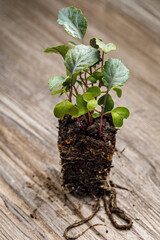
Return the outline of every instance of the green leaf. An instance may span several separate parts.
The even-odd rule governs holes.
[[[103,73],[101,72],[95,72],[86,79],[90,81],[90,82],[95,83],[99,80],[101,81],[103,76]]]
[[[92,38],[91,40],[90,38],[90,45],[94,48],[98,49],[99,47],[96,43],[96,38]]]
[[[130,114],[129,110],[127,108],[123,107],[118,107],[114,109],[111,111],[111,112],[114,126],[117,127],[121,127],[123,124],[123,120],[124,118],[128,118]]]
[[[100,88],[96,86],[91,86],[93,87],[88,88],[87,93],[92,93],[93,97],[97,97],[100,96],[101,92]]]
[[[54,113],[55,117],[59,118],[63,118],[66,114],[68,114],[72,116],[78,113],[78,111],[79,111],[77,107],[70,102],[68,101],[64,101],[56,105],[54,109]]]
[[[46,48],[44,52],[47,53],[54,53],[62,55],[63,58],[65,58],[65,56],[69,49],[69,47],[64,45],[59,45],[61,46],[51,47]]]
[[[104,53],[109,53],[111,51],[116,50],[116,45],[115,45],[112,43],[104,44],[103,41],[97,38],[96,39],[96,44],[102,49]]]
[[[87,102],[91,100],[95,98],[94,97],[92,93],[90,92],[86,92],[85,94],[84,92],[83,99]]]
[[[55,95],[60,93],[64,93],[64,89],[60,89],[60,90],[55,91],[51,93],[51,95]]]
[[[86,32],[87,26],[87,21],[80,9],[78,9],[74,7],[71,6],[71,7],[62,8],[59,12],[58,14],[58,18],[57,22],[61,25],[63,25],[64,29],[66,30],[68,34],[75,38],[82,39],[83,39]]]
[[[60,76],[53,76],[53,78],[52,76],[48,82],[50,91],[54,90],[53,89],[58,87],[62,85],[66,80],[64,77]]]
[[[110,94],[108,94],[105,106],[104,107],[104,112],[107,112],[112,110],[114,106],[114,102]],[[99,98],[98,103],[99,105],[103,105],[105,97],[105,95],[103,95],[103,96]]]
[[[93,110],[94,110],[97,105],[97,100],[93,99],[87,102],[87,106],[88,110],[92,111]]]
[[[77,44],[71,41],[68,41],[67,43],[72,46],[75,47]]]
[[[101,114],[95,113],[92,114],[93,118],[98,118],[100,115]]]
[[[88,112],[87,105],[87,104],[84,100],[82,95],[80,94],[78,94],[76,98],[77,108],[79,109],[78,114],[74,115],[74,117],[78,117]]]
[[[88,68],[94,64],[98,61],[100,57],[100,53],[99,50],[95,49],[90,46],[86,46],[82,44],[81,45],[77,45],[73,48],[68,51],[65,58],[65,63],[64,63],[66,67],[69,71],[71,74],[78,73]]]
[[[63,86],[69,87],[70,85],[71,78],[69,75],[65,80],[63,84]],[[74,85],[76,83],[77,75],[78,74],[74,74],[73,76],[72,85]]]
[[[119,98],[122,96],[122,89],[117,87],[113,87],[112,90],[114,90]]]
[[[119,86],[123,86],[126,81],[128,80],[129,76],[129,71],[121,61],[120,59],[115,59],[111,58],[106,61],[103,69],[103,73],[104,77],[103,76],[102,80],[105,86],[109,89],[111,89],[113,87]]]
[[[78,80],[77,79],[77,83],[81,86],[82,86],[82,82]]]

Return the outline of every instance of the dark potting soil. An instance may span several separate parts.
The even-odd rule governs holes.
[[[102,135],[99,139],[100,118],[94,119],[94,123],[90,126],[86,127],[86,123],[82,117],[80,119],[82,123],[85,128],[85,134],[82,130],[77,120],[78,119],[74,119],[67,115],[63,120],[59,120],[59,129],[58,146],[60,154],[62,167],[62,175],[63,187],[71,193],[81,196],[89,195],[100,196],[104,193],[104,189],[108,188],[106,179],[109,175],[110,170],[112,166],[112,157],[114,153],[115,149],[116,134],[117,130],[113,125],[111,115],[107,116],[103,118]]]
[[[67,227],[64,232],[64,237],[67,239],[76,239],[86,232],[86,230],[73,238],[68,236],[68,231],[87,222],[93,218],[100,208],[100,200],[103,200],[105,210],[112,223],[117,229],[124,230],[130,229],[132,225],[132,220],[117,206],[116,195],[116,191],[114,187],[121,187],[112,183],[109,178],[109,174],[112,167],[112,158],[115,151],[116,134],[117,130],[113,124],[111,115],[105,116],[103,120],[102,132],[101,139],[99,136],[100,122],[100,118],[96,118],[91,126],[87,126],[85,120],[81,117],[79,118],[85,129],[85,133],[82,129],[77,120],[68,115],[66,115],[63,120],[59,120],[59,127],[58,146],[61,159],[62,171],[61,169],[62,177],[62,185],[68,192],[78,196],[94,196],[98,199],[95,211],[88,217]],[[126,224],[118,224],[114,216],[115,215],[126,222]]]

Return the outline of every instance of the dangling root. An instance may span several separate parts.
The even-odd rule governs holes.
[[[95,210],[89,217],[85,218],[84,219],[69,226],[65,229],[64,234],[63,236],[68,240],[74,240],[80,237],[81,236],[87,231],[91,228],[95,226],[102,225],[104,224],[95,224],[87,228],[86,230],[74,237],[69,237],[67,233],[68,233],[68,231],[74,228],[84,224],[85,223],[86,223],[94,217],[99,210],[100,208],[100,201],[101,197],[100,197],[97,202],[96,207],[95,205]]]
[[[98,200],[95,207],[95,211],[88,217],[67,227],[64,232],[64,237],[68,240],[74,240],[78,238],[91,228],[95,226],[101,225],[105,226],[107,225],[99,224],[95,224],[87,228],[86,230],[74,237],[69,237],[67,233],[68,233],[68,231],[85,223],[86,223],[94,217],[99,210],[100,208],[100,201],[102,197],[104,204],[104,206],[105,210],[114,227],[120,230],[129,230],[132,226],[132,221],[125,213],[125,212],[118,207],[117,206],[116,197],[116,193],[115,189],[111,188],[111,189],[106,192],[107,191],[104,191],[104,195],[98,199]],[[123,225],[118,224],[113,215],[113,214],[117,215],[120,218],[126,222],[126,224],[121,224]],[[110,199],[106,199],[106,195],[108,198]],[[128,189],[123,188],[126,190]],[[112,182],[111,184],[113,184]]]
[[[109,200],[107,200],[105,194],[103,197],[104,204],[105,210],[111,221],[115,228],[119,229],[120,230],[129,230],[132,226],[132,221],[125,213],[125,212],[118,207],[117,208],[116,195],[116,191],[112,188],[109,194]],[[113,216],[113,214],[117,215],[120,218],[124,220],[127,224],[123,224],[123,225],[118,224]]]
[[[114,182],[110,180],[110,183],[111,187],[118,188],[124,190],[125,190],[132,193],[134,191],[132,191],[125,187],[123,187],[114,183],[112,183]]]

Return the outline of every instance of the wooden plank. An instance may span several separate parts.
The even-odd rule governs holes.
[[[118,52],[108,55],[121,58],[131,71],[130,81],[124,87],[124,92],[122,100],[117,100],[117,105],[124,105],[130,108],[132,114],[118,134],[117,139],[117,145],[119,149],[125,148],[121,159],[114,157],[114,168],[111,174],[112,180],[133,190],[133,194],[118,190],[118,204],[128,212],[134,222],[132,230],[120,232],[112,227],[104,212],[103,208],[91,222],[80,227],[72,232],[75,234],[85,229],[92,224],[98,223],[107,225],[94,227],[79,239],[136,239],[159,239],[160,232],[158,227],[160,214],[159,190],[160,183],[159,178],[160,174],[159,161],[160,150],[157,143],[160,139],[160,120],[159,82],[158,77],[160,72],[159,65],[160,54],[158,34],[152,32],[141,23],[126,14],[122,14],[117,8],[112,8],[110,4],[94,0],[91,5],[89,1],[77,1],[69,0],[65,1],[37,0],[33,1],[15,0],[0,0],[0,19],[2,23],[0,31],[0,40],[1,52],[0,57],[2,64],[0,68],[1,90],[1,120],[0,187],[0,239],[18,240],[31,239],[57,240],[62,238],[64,229],[70,224],[90,214],[94,202],[90,199],[78,199],[69,195],[66,202],[60,182],[60,174],[59,156],[57,148],[57,121],[52,114],[53,107],[59,100],[50,96],[47,84],[49,77],[55,74],[63,75],[64,71],[63,63],[58,55],[48,55],[43,53],[46,46],[64,43],[71,39],[56,22],[58,9],[71,5],[75,5],[81,9],[87,17],[89,25],[85,43],[92,37],[97,36],[107,42],[114,42],[118,48]]]
[[[158,35],[160,35],[160,5],[159,0],[144,0],[146,1],[140,0],[133,0],[135,1],[129,0],[118,0],[120,1],[112,0],[100,0],[103,2],[111,5],[120,10],[126,14],[130,16],[137,21],[146,27],[150,29],[150,31],[155,33]]]

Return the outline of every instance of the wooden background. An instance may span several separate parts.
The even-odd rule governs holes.
[[[95,223],[106,224],[106,227],[98,226],[88,231],[80,240],[135,240],[139,239],[148,240],[156,240],[160,239],[160,157],[160,84],[159,80],[160,70],[160,43],[159,39],[160,31],[160,5],[159,0],[134,1],[84,0],[0,0],[0,86],[1,90],[0,125],[1,130],[0,153],[0,240],[62,240],[64,229],[70,224],[90,214],[93,202],[89,199],[79,199],[69,196],[69,200],[65,202],[59,179],[60,168],[57,147],[57,122],[52,113],[53,106],[60,100],[50,95],[47,84],[48,79],[54,75],[64,75],[64,69],[63,62],[60,56],[44,54],[43,50],[49,46],[61,44],[73,39],[56,23],[58,10],[63,7],[73,5],[81,9],[87,18],[89,24],[85,42],[86,44],[91,37],[100,37],[105,43],[112,42],[117,45],[117,51],[108,55],[113,57],[120,58],[131,71],[130,79],[123,89],[123,96],[121,100],[116,99],[117,106],[123,105],[131,109],[131,115],[119,132],[117,138],[117,146],[119,150],[125,149],[120,159],[115,154],[111,176],[113,181],[131,189],[133,193],[118,190],[118,205],[126,210],[133,220],[133,228],[129,231],[117,231],[111,224],[104,212],[103,208],[91,222],[74,230],[73,235]]]

